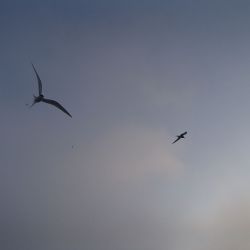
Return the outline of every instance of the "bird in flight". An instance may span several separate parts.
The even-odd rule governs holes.
[[[42,102],[53,105],[54,106],[62,111],[69,116],[72,117],[70,113],[60,104],[57,101],[49,99],[44,98],[44,95],[42,93],[42,83],[40,78],[33,64],[32,65],[33,69],[36,75],[38,84],[38,91],[39,95],[37,96],[33,95],[34,97],[33,103],[32,103],[31,107],[37,103]]]
[[[176,136],[178,138],[171,144],[173,144],[180,140],[180,139],[184,139],[186,137],[183,137],[187,134],[186,130],[185,132],[181,134]]]

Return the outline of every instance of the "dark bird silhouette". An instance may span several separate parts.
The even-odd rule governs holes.
[[[54,106],[62,111],[69,116],[72,117],[71,115],[61,104],[54,100],[44,98],[44,95],[42,93],[42,83],[40,78],[33,64],[32,65],[32,66],[36,75],[38,84],[38,96],[33,95],[34,97],[33,103],[32,103],[31,107],[37,103],[42,102],[53,105]]]
[[[183,137],[187,134],[186,130],[185,132],[181,134],[176,136],[177,138],[172,144],[176,143],[178,141],[183,138],[183,139],[186,137]]]

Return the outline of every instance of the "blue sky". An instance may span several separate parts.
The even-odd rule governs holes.
[[[199,250],[247,249],[249,245],[249,214],[250,200],[248,139],[250,94],[249,10],[250,4],[245,1],[31,1],[2,1],[0,10],[1,46],[0,102],[1,120],[0,170],[1,224],[1,249],[41,249],[56,250],[76,249],[111,250],[144,249]],[[32,102],[32,95],[37,93],[37,83],[30,62],[34,63],[43,82],[45,96],[60,101],[72,115],[72,120],[56,109],[44,104],[37,104],[31,109],[24,105]],[[172,146],[175,135],[187,130],[187,138]]]

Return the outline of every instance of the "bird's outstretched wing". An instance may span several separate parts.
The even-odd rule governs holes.
[[[34,71],[36,75],[38,83],[38,87],[39,95],[43,94],[42,93],[42,83],[40,78],[33,64],[31,62]]]
[[[178,135],[177,138],[172,144],[176,143],[179,139],[180,141],[180,137]]]
[[[187,134],[186,130],[185,132],[180,135],[183,136]]]
[[[48,99],[43,98],[42,101],[43,102],[50,104],[56,107],[71,117],[72,117],[70,113],[60,104],[56,101]]]

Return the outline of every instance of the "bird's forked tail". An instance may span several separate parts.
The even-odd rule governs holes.
[[[34,100],[36,100],[36,96],[34,94],[33,96],[33,102],[30,106],[30,108],[35,105],[36,101]]]

